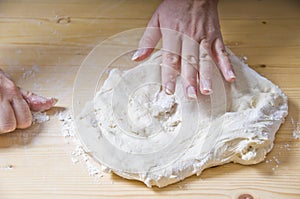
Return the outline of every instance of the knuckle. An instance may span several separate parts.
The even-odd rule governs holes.
[[[216,36],[220,36],[221,34],[220,28],[212,26],[211,26],[209,27],[208,27],[207,31],[207,35]]]
[[[200,60],[206,60],[210,58],[207,52],[202,52],[200,55]]]
[[[165,61],[170,64],[177,64],[179,59],[179,56],[172,53],[166,53],[165,56]]]
[[[196,56],[192,55],[188,55],[186,56],[182,56],[182,65],[185,66],[191,65],[192,66],[196,68],[197,68],[198,62],[198,58]]]
[[[192,55],[188,55],[187,58],[188,63],[192,64],[193,65],[198,63],[196,62],[198,62],[196,57]]]
[[[13,94],[14,95],[18,93],[19,91],[18,87],[17,87],[13,81],[9,80],[7,81],[6,81],[4,85],[4,89],[10,94]]]
[[[203,53],[202,55],[201,53],[199,60],[200,58],[200,64],[202,64],[201,68],[203,65],[203,64],[208,65],[212,65],[210,64],[214,62],[211,56],[207,53]]]
[[[11,89],[12,90],[16,89],[15,83],[11,80],[10,79],[6,79],[3,84],[7,89]]]
[[[140,40],[139,45],[140,47],[145,48],[153,48],[154,46],[154,44],[155,42],[153,38],[147,35],[146,35]]]
[[[205,49],[203,50],[209,51],[209,50],[211,47],[211,42],[206,39],[204,39],[201,41],[200,48],[201,49]]]
[[[27,128],[31,126],[32,124],[32,118],[31,113],[29,116],[24,119],[24,121],[22,121],[22,122],[19,126],[18,124],[18,128],[23,128],[21,129],[26,128]]]
[[[2,133],[6,133],[14,131],[16,128],[16,124],[13,122],[7,122],[5,123],[0,125],[0,134]]]
[[[28,117],[23,120],[19,122],[18,123],[18,128],[23,129],[30,127],[32,124],[32,117]]]

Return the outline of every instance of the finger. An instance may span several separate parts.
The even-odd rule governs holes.
[[[179,66],[180,64],[179,60],[179,56],[181,52],[181,40],[180,35],[178,35],[176,31],[164,29],[162,35],[163,33],[162,39],[163,47],[162,60],[161,75],[163,88],[167,94],[172,94],[175,92],[176,82],[176,78],[179,73]]]
[[[161,34],[159,26],[159,19],[157,14],[154,14],[149,22],[147,27],[139,43],[139,48],[134,54],[132,57],[132,60],[135,61],[139,61],[143,60],[149,56],[153,51],[154,49],[161,37]]]
[[[174,93],[175,92],[176,82],[177,75],[179,74],[179,55],[174,54],[169,52],[163,51],[162,55],[162,59],[161,70],[163,90],[168,94],[170,95]]]
[[[13,109],[12,110],[11,104],[7,101],[5,101],[0,103],[0,134],[10,132],[16,129],[16,121]]]
[[[199,43],[191,38],[184,35],[183,40],[182,46],[181,61],[181,78],[183,86],[183,88],[185,92],[185,96],[189,99],[197,99],[197,87],[198,67],[198,63],[199,47]]]
[[[54,106],[57,102],[58,100],[54,98],[40,96],[30,92],[20,89],[21,92],[24,99],[25,99],[29,106],[30,110],[35,111],[44,111],[49,109]]]
[[[18,128],[23,129],[28,127],[31,126],[32,122],[32,113],[31,115],[30,109],[26,101],[22,98],[20,99],[13,99],[13,102],[12,100],[11,104],[14,111],[14,113],[16,120],[16,128]]]
[[[214,62],[211,56],[211,47],[210,43],[205,40],[202,40],[200,44],[199,55],[200,66],[199,67],[199,73],[200,89],[201,93],[205,95],[209,95],[212,94],[212,73],[214,65]]]
[[[217,38],[214,42],[212,46],[212,52],[215,59],[218,65],[218,66],[222,72],[223,75],[227,82],[232,82],[234,81],[236,77],[235,76],[234,71],[225,48],[222,38]]]

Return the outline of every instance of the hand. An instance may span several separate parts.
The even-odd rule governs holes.
[[[164,0],[157,9],[153,15],[144,34],[139,43],[139,48],[131,59],[135,61],[141,61],[148,57],[153,51],[160,38],[162,38],[163,51],[162,56],[162,84],[164,89],[167,94],[173,94],[175,90],[176,76],[181,72],[182,81],[186,97],[192,99],[196,99],[198,94],[198,89],[203,94],[208,95],[212,93],[212,84],[211,80],[212,74],[212,68],[216,63],[220,69],[226,81],[231,82],[235,81],[235,75],[231,64],[227,54],[225,48],[220,30],[217,8],[218,0]]]
[[[52,107],[57,101],[56,99],[52,98],[47,98],[34,94],[30,92],[27,92],[17,87],[13,81],[9,77],[9,76],[0,69],[0,134],[10,132],[17,128],[22,129],[29,127],[32,123],[32,115],[30,110],[35,111],[43,111],[48,109]]]

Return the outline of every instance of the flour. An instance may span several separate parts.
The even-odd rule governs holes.
[[[292,119],[291,117],[291,122],[293,127],[293,131],[292,134],[294,139],[299,139],[300,133],[300,126],[299,122],[294,121],[293,117]]]
[[[64,110],[66,111],[60,111],[55,114],[56,118],[61,122],[61,132],[65,139],[66,144],[67,143],[71,143],[75,145],[75,149],[71,152],[71,160],[73,164],[81,163],[85,164],[86,167],[89,175],[94,177],[96,181],[100,181],[100,179],[103,175],[103,170],[101,170],[101,166],[100,166],[92,160],[92,159],[84,149],[80,141],[79,140],[76,135],[75,126],[73,116],[68,110]]]
[[[73,116],[67,111],[61,111],[63,112],[58,112],[54,115],[58,118],[58,120],[62,122],[61,131],[62,134],[65,138],[70,137],[75,138],[75,134],[74,123]]]
[[[27,70],[22,74],[22,78],[26,80],[27,79],[35,77],[35,75],[38,71],[39,73],[39,67],[37,65],[33,65],[31,69]]]
[[[284,160],[286,156],[287,158],[287,154],[291,149],[291,147],[289,143],[283,143],[285,144],[280,144],[278,145],[279,149],[276,150],[278,151],[271,156],[267,156],[269,157],[265,160],[266,166],[266,168],[271,170],[272,174],[275,175],[277,174],[277,169],[279,169],[281,164],[283,163],[284,165]]]
[[[131,132],[134,132],[134,134],[144,137],[151,136],[151,133],[160,129],[166,132],[174,132],[176,127],[181,123],[180,116],[181,112],[179,111],[176,112],[174,109],[180,109],[176,100],[174,96],[170,96],[162,92],[149,92],[149,89],[159,90],[156,88],[157,84],[153,86],[140,89],[134,92],[130,98],[128,104],[128,113],[129,121],[133,121],[129,127]]]
[[[236,82],[231,84],[224,81],[219,71],[215,67],[213,74],[213,94],[209,96],[200,95],[198,101],[189,101],[185,99],[180,79],[178,77],[175,95],[164,95],[160,87],[160,70],[161,56],[159,51],[153,55],[149,60],[128,71],[121,71],[117,69],[111,70],[108,78],[94,98],[92,110],[86,109],[89,114],[95,112],[99,130],[92,132],[79,132],[82,141],[88,147],[90,154],[115,173],[128,179],[134,179],[142,181],[148,186],[156,186],[163,187],[195,174],[200,175],[203,170],[210,167],[232,162],[246,165],[259,163],[265,159],[266,155],[273,147],[273,143],[276,133],[287,114],[287,98],[278,87],[251,69],[230,51],[229,56],[236,73]],[[271,159],[276,163],[274,170],[280,162],[278,158]],[[171,127],[170,131],[165,127]],[[82,117],[83,122],[86,117]]]
[[[38,124],[48,121],[50,118],[47,114],[46,112],[32,112],[32,123],[34,124]]]

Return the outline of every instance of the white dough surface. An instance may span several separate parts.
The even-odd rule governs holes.
[[[213,84],[213,94],[209,96],[200,95],[196,101],[187,100],[184,96],[180,76],[177,80],[176,91],[174,95],[167,95],[161,90],[160,77],[161,52],[159,50],[147,60],[134,68],[124,71],[113,69],[99,91],[95,96],[92,106],[94,112],[99,135],[97,140],[92,140],[87,147],[100,163],[115,173],[125,178],[138,180],[143,182],[149,187],[154,186],[163,187],[177,182],[195,174],[200,175],[203,170],[207,168],[232,162],[247,165],[256,164],[264,160],[267,154],[273,147],[275,135],[288,112],[287,97],[277,86],[250,68],[231,52],[229,50],[229,56],[236,74],[236,81],[228,84],[215,66],[212,80]]]

